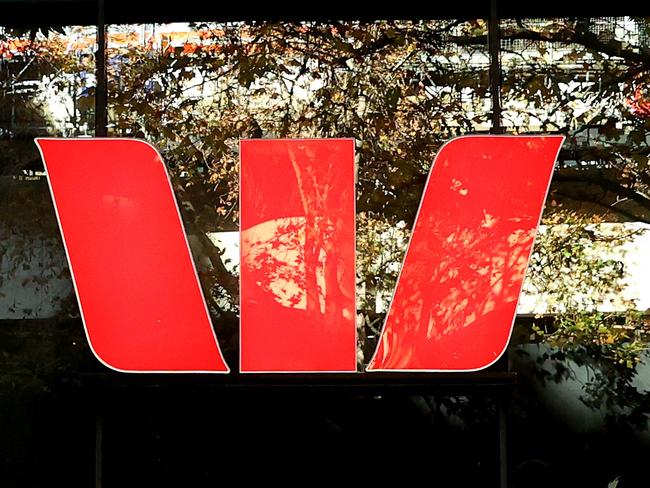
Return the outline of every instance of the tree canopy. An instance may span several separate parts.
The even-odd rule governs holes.
[[[220,317],[230,354],[235,354],[238,283],[236,271],[221,260],[222,251],[207,234],[238,229],[238,139],[264,137],[348,137],[356,140],[358,268],[361,364],[368,360],[385,310],[377,302],[385,303],[391,295],[428,171],[440,145],[453,136],[491,131],[491,112],[487,21],[437,20],[433,21],[193,23],[181,43],[171,33],[136,37],[129,25],[109,28],[109,135],[144,138],[159,147],[171,171],[196,258],[210,263],[199,268],[212,311]],[[613,313],[597,312],[597,302],[609,292],[620,292],[626,272],[620,261],[592,250],[620,246],[630,233],[610,235],[587,225],[603,222],[650,222],[650,179],[648,134],[650,119],[648,22],[642,18],[505,20],[501,22],[502,118],[506,133],[560,133],[568,136],[553,180],[543,224],[565,226],[539,235],[525,289],[552,296],[554,320],[534,318],[521,336],[522,340],[547,341],[556,347],[555,359],[571,351],[581,364],[598,364],[603,396],[591,395],[589,401],[622,404],[637,393],[633,381],[636,364],[643,359],[648,339],[648,322],[632,302]],[[19,50],[36,64],[29,67],[70,92],[74,105],[69,117],[69,134],[87,131],[94,91],[90,62],[80,35],[77,48],[70,48],[59,33],[29,41],[19,34],[5,33],[0,55]],[[17,94],[8,87],[20,69],[2,79],[5,100],[15,105]],[[594,298],[587,308],[571,298],[583,292]],[[35,107],[31,100],[26,104],[46,119],[50,117],[43,103]],[[546,376],[566,374],[558,369]]]

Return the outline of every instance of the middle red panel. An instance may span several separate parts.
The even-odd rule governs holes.
[[[355,241],[355,196],[354,141],[349,139],[268,140],[241,140],[240,153],[240,299],[240,371],[246,372],[356,372]]]

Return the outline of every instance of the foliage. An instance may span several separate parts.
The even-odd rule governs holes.
[[[391,294],[428,170],[441,143],[456,135],[489,131],[487,28],[485,21],[439,21],[413,21],[196,24],[185,44],[141,42],[114,43],[109,50],[110,134],[144,138],[158,145],[170,166],[197,260],[212,263],[199,268],[213,311],[221,315],[232,333],[226,341],[234,343],[238,290],[237,277],[223,265],[220,251],[205,234],[238,228],[238,139],[262,137],[352,137],[357,141],[358,275],[362,351],[370,351],[384,316],[374,302],[377,295],[385,301]],[[540,234],[533,256],[526,288],[550,298],[554,321],[538,321],[530,331],[536,340],[553,344],[558,366],[568,354],[584,364],[590,359],[610,382],[595,381],[586,391],[586,402],[599,402],[597,392],[622,391],[630,400],[635,365],[642,360],[647,341],[647,324],[633,303],[625,302],[614,312],[598,312],[598,304],[612,294],[620,295],[624,274],[620,259],[603,250],[619,247],[630,235],[604,236],[589,225],[604,221],[650,221],[647,96],[650,68],[646,19],[628,19],[607,23],[599,19],[564,19],[502,22],[503,119],[507,132],[555,132],[567,135],[544,218],[549,230]],[[74,73],[87,68],[88,59],[60,50],[60,44],[50,40],[40,58],[50,63],[52,73]]]

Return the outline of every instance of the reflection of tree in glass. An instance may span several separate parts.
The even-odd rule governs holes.
[[[305,218],[295,217],[265,223],[246,230],[242,231],[242,246],[244,250],[243,263],[253,271],[257,278],[256,284],[261,287],[263,291],[272,295],[276,301],[284,306],[295,308],[306,309],[304,252],[305,234]]]
[[[256,278],[256,284],[283,306],[314,312],[333,317],[343,315],[349,319],[353,314],[353,310],[342,306],[342,297],[354,297],[354,290],[350,290],[346,280],[350,272],[344,268],[343,254],[347,251],[334,245],[341,241],[341,232],[351,232],[351,229],[343,229],[344,223],[338,207],[332,205],[332,199],[349,199],[349,192],[339,195],[335,193],[342,182],[336,180],[338,169],[330,165],[308,164],[313,155],[308,154],[299,162],[295,153],[289,149],[288,157],[295,175],[296,188],[305,216],[287,217],[264,222],[242,231],[242,245],[243,263]]]
[[[486,213],[484,219],[477,228],[458,228],[450,233],[439,225],[434,216],[428,217],[422,226],[431,230],[427,233],[428,238],[411,252],[418,255],[436,255],[431,262],[412,262],[413,266],[405,269],[400,278],[411,290],[415,289],[419,292],[404,298],[400,313],[394,313],[395,327],[388,330],[394,350],[402,350],[399,356],[404,355],[404,361],[410,360],[417,352],[413,350],[408,354],[404,354],[403,349],[424,339],[436,341],[462,328],[480,328],[484,322],[502,314],[507,315],[503,308],[517,300],[534,232],[520,228],[520,219],[497,220]],[[508,238],[495,240],[494,234],[505,234]],[[421,280],[423,276],[431,276],[425,281]],[[414,336],[422,337],[417,341]]]

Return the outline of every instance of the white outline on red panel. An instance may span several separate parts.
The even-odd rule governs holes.
[[[85,334],[90,348],[98,361],[108,368],[123,373],[154,374],[158,373],[181,374],[193,373],[206,374],[227,374],[231,371],[222,353],[214,328],[199,279],[197,270],[189,244],[185,227],[183,223],[178,204],[173,189],[169,175],[162,156],[155,146],[148,142],[137,138],[81,137],[73,138],[56,138],[41,137],[33,139],[37,146],[46,171],[48,185],[53,202],[58,225],[60,230],[76,296],[78,301]],[[64,231],[61,223],[56,198],[49,177],[46,159],[39,142],[43,140],[91,141],[96,140],[123,141],[132,141],[146,145],[152,149],[157,155],[167,178],[168,187],[177,212],[178,219],[194,274],[195,280],[201,296],[205,313],[219,356],[225,367],[225,371],[209,370],[124,370],[111,365],[102,359],[93,346],[87,326],[81,297],[77,288],[73,265],[69,255]]]
[[[489,363],[481,367],[469,369],[401,369],[371,368],[370,366],[376,357],[386,326],[395,295],[400,282],[402,272],[410,249],[413,233],[411,234],[396,283],[377,343],[375,350],[365,369],[367,373],[380,372],[393,372],[398,373],[402,372],[423,373],[450,373],[477,372],[488,368],[494,364],[502,357],[511,341],[515,322],[517,315],[516,311],[521,295],[521,291],[523,287],[528,270],[528,265],[533,252],[536,239],[544,210],[544,202],[534,229],[534,235],[527,261],[527,265],[521,283],[515,306],[515,310],[509,330],[508,338],[505,342],[502,351]],[[546,138],[553,137],[562,139],[555,156],[553,167],[554,169],[560,151],[565,140],[565,136],[555,134],[501,135],[486,134],[484,135],[466,135],[453,138],[445,142],[437,152],[427,178],[413,225],[414,229],[419,217],[423,202],[425,198],[434,167],[444,147],[453,142],[461,139],[480,138]],[[553,170],[552,168],[542,202],[546,201],[553,177]]]
[[[239,372],[245,374],[318,374],[341,373],[357,373],[358,369],[357,365],[358,343],[356,296],[356,278],[355,281],[354,320],[354,345],[355,355],[354,360],[355,368],[347,370],[295,370],[287,371],[273,370],[269,371],[259,370],[243,370],[241,365],[242,349],[241,298],[241,276],[242,250],[241,209],[241,198],[239,199],[240,209],[239,229],[240,247],[239,300],[240,307],[239,322]],[[270,138],[266,139],[240,139],[239,144],[239,195],[241,195],[241,184],[242,180],[241,175],[241,148],[242,142],[277,141],[350,141],[352,145],[352,160],[356,169],[355,158],[356,140],[353,138]],[[353,210],[355,218],[353,232],[355,247],[354,254],[354,272],[356,277],[356,172],[355,175],[352,195],[353,203]]]

